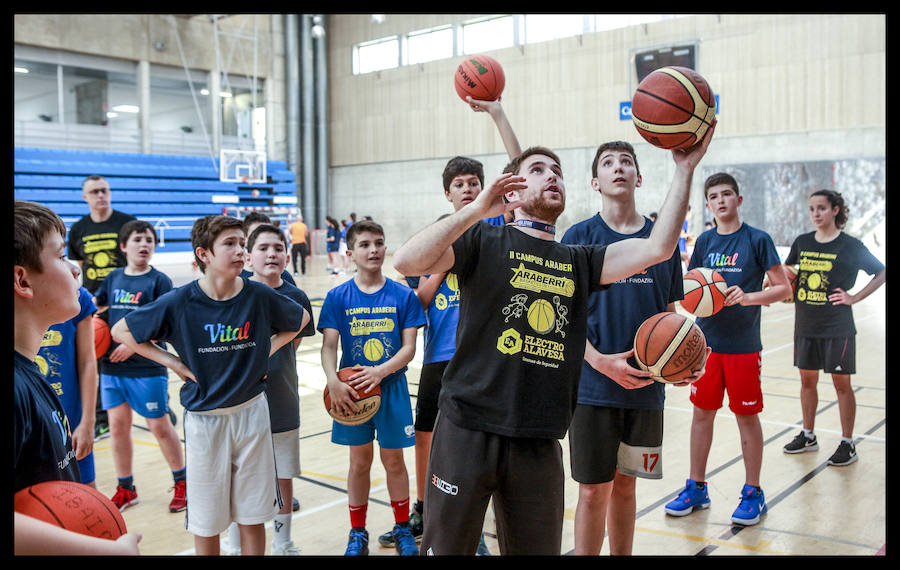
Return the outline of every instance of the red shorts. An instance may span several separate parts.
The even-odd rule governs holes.
[[[733,413],[740,415],[751,415],[760,413],[763,408],[761,385],[761,358],[759,352],[743,354],[724,354],[712,352],[706,363],[704,376],[691,385],[690,401],[703,410],[717,410],[722,407],[725,392],[728,391],[729,407]]]

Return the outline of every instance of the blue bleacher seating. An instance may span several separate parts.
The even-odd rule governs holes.
[[[14,198],[44,203],[62,217],[68,228],[89,210],[82,197],[81,185],[86,175],[95,174],[104,176],[112,188],[114,208],[153,223],[161,239],[157,252],[190,251],[190,227],[199,216],[222,213],[227,206],[284,206],[277,198],[296,196],[296,177],[283,160],[268,160],[266,166],[268,182],[261,184],[237,184],[219,181],[218,161],[205,156],[162,155],[46,148],[14,147]]]

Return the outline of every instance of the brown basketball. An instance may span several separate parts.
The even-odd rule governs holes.
[[[73,532],[100,538],[115,540],[127,532],[125,522],[119,510],[111,500],[97,490],[87,485],[71,481],[46,481],[22,489],[14,494],[14,511],[21,513]]]
[[[694,70],[683,67],[670,66],[657,69],[645,77],[638,86],[632,100],[631,110],[633,122],[639,134],[654,146],[665,149],[678,149],[691,147],[702,139],[714,119],[716,111],[715,95],[706,80]]]
[[[491,101],[499,99],[505,86],[505,74],[498,61],[488,55],[478,54],[467,56],[458,66],[454,78],[454,86],[460,98],[466,102],[466,96],[471,96],[474,100]]]
[[[663,312],[652,316],[642,323],[635,335],[634,347],[635,351],[634,355],[640,368],[651,372],[654,380],[665,383],[676,383],[684,381],[700,368],[707,346],[704,334],[691,318],[672,312]]]
[[[381,391],[380,386],[375,386],[370,392],[366,393],[359,391],[359,397],[353,400],[360,410],[349,415],[345,415],[336,410],[332,410],[332,404],[327,385],[324,390],[323,396],[325,408],[329,415],[336,421],[345,425],[359,425],[371,419],[379,409],[381,401]],[[338,371],[338,378],[343,382],[347,382],[351,376],[358,371],[348,367]]]

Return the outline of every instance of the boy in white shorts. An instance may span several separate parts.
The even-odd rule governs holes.
[[[195,258],[202,277],[127,315],[112,328],[112,337],[132,350],[175,371],[185,382],[179,395],[186,414],[184,421],[188,500],[186,527],[193,535],[197,555],[219,555],[219,536],[234,519],[240,526],[242,553],[249,555],[265,554],[265,522],[272,519],[283,504],[277,485],[268,406],[264,395],[269,357],[294,338],[310,319],[303,307],[267,286],[240,278],[245,258],[245,238],[240,220],[220,215],[203,217],[194,224],[191,235]],[[149,342],[150,338],[171,342],[179,357]]]
[[[299,440],[300,408],[296,359],[296,351],[303,337],[315,335],[311,304],[305,292],[284,280],[282,275],[288,260],[288,245],[284,235],[275,225],[261,224],[249,235],[248,248],[253,275],[250,280],[265,284],[300,304],[310,316],[309,321],[296,338],[270,357],[266,393],[269,406],[274,447],[277,479],[281,495],[285,498],[284,505],[274,519],[271,555],[299,555],[300,551],[291,540],[292,505],[287,499],[293,496],[292,478],[300,476],[300,457]]]

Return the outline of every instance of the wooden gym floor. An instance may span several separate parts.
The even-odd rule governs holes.
[[[770,509],[757,526],[740,528],[729,522],[745,478],[736,421],[726,406],[718,412],[707,471],[711,508],[678,518],[665,515],[664,505],[681,490],[689,472],[689,435],[692,412],[688,388],[667,389],[663,454],[664,477],[660,480],[639,480],[637,487],[637,515],[633,551],[635,555],[873,555],[886,552],[886,482],[885,285],[853,309],[857,327],[857,373],[852,379],[858,406],[854,436],[860,460],[846,467],[827,466],[827,460],[840,441],[840,425],[834,388],[829,375],[820,376],[816,427],[820,451],[794,455],[784,454],[781,448],[798,432],[801,419],[798,372],[792,365],[793,305],[779,303],[762,310],[762,367],[765,409],[760,416],[765,442],[761,483]],[[304,340],[297,353],[301,400],[301,477],[294,480],[294,493],[302,508],[293,514],[292,539],[305,555],[324,556],[343,555],[349,530],[346,487],[348,451],[330,442],[331,421],[323,409],[321,393],[326,383],[319,356],[321,334]],[[130,530],[143,534],[140,550],[145,555],[193,555],[193,536],[184,529],[184,513],[169,514],[171,475],[156,442],[140,416],[136,416],[134,439],[134,478],[141,502],[122,513]],[[373,465],[368,524],[371,555],[396,555],[393,549],[379,547],[376,537],[394,525],[383,472],[377,457]],[[328,276],[325,257],[315,257],[307,265],[307,275],[297,279],[312,301],[316,318],[326,292],[352,275]],[[109,438],[94,443],[98,489],[111,497],[117,484]],[[563,554],[572,554],[577,483],[567,478]],[[194,278],[189,265],[157,265],[179,286]],[[183,413],[178,397],[181,381],[170,373],[170,405],[178,415],[177,431],[182,435]],[[422,357],[422,333],[416,356],[407,373],[411,395],[415,396]],[[490,508],[485,522],[486,542],[493,555],[499,554]],[[416,496],[413,447],[405,451],[412,499]],[[384,268],[389,277],[399,279],[388,258]],[[564,461],[568,475],[568,442],[563,440]],[[868,275],[860,274],[856,291],[868,281]],[[271,523],[267,524],[267,550],[271,543]],[[608,555],[608,539],[602,553]]]

